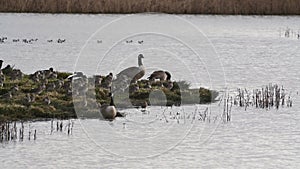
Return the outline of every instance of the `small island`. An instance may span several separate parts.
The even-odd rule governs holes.
[[[52,68],[37,71],[32,74],[25,74],[20,70],[8,65],[0,71],[0,122],[12,121],[41,120],[54,118],[63,119],[77,118],[75,107],[80,107],[84,112],[83,117],[93,117],[99,113],[99,105],[109,103],[111,90],[113,81],[113,77],[112,73],[106,76],[96,75],[88,77],[81,72],[69,73],[56,71]],[[130,101],[132,107],[143,107],[152,105],[169,106],[178,106],[188,104],[206,104],[214,101],[218,94],[216,91],[203,88],[197,89],[191,89],[190,84],[184,81],[173,81],[170,88],[170,81],[153,81],[142,79],[130,85],[120,94],[114,96],[118,101],[117,108],[127,108],[126,101]],[[166,101],[165,105],[161,105],[158,101],[148,99],[153,92],[160,92],[165,95]]]

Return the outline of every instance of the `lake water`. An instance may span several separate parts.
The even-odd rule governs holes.
[[[196,105],[171,108],[149,107],[146,113],[134,109],[122,110],[129,114],[126,118],[118,118],[112,122],[96,120],[75,120],[72,135],[68,136],[65,131],[50,133],[50,122],[36,122],[30,124],[31,129],[37,129],[37,140],[3,143],[0,148],[1,168],[164,168],[300,168],[300,161],[300,110],[298,93],[300,84],[299,68],[300,42],[297,38],[300,28],[300,17],[262,16],[216,16],[143,14],[131,16],[117,15],[83,15],[9,14],[1,13],[0,18],[0,36],[8,36],[7,42],[0,44],[0,55],[6,64],[14,65],[26,73],[31,73],[37,70],[52,67],[60,71],[83,71],[87,74],[106,74],[110,72],[117,73],[124,68],[137,65],[137,55],[142,52],[145,56],[144,63],[148,75],[154,70],[159,69],[170,70],[174,80],[187,80],[195,87],[203,86],[222,91],[226,89],[233,91],[238,87],[251,89],[260,88],[270,83],[283,85],[293,99],[293,107],[276,110],[259,110],[251,108],[246,111],[242,108],[233,107],[231,123],[223,123],[220,117],[223,107],[215,103],[211,105]],[[197,115],[194,121],[192,117],[195,111],[204,111],[208,107],[211,114],[211,122],[202,122]],[[23,39],[39,39],[31,44],[11,41],[18,38]],[[66,43],[47,42],[50,38],[54,40],[66,38]],[[288,27],[292,30],[289,39],[283,36]],[[133,39],[132,43],[125,42]],[[176,116],[177,111],[181,117]]]

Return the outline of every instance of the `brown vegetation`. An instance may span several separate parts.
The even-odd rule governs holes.
[[[174,13],[181,14],[243,14],[248,15],[254,14],[263,15],[267,14],[280,15],[295,15],[300,14],[300,0],[0,0],[0,12],[29,12],[52,13],[129,13],[152,12]]]

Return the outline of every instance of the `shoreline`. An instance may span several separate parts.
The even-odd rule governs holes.
[[[82,13],[62,12],[57,13],[53,12],[31,12],[33,11],[25,12],[5,11],[0,11],[0,14],[17,14],[36,15],[81,15],[109,15],[113,16],[122,15],[169,15],[188,16],[222,16],[226,17],[235,16],[247,16],[252,17],[250,16],[257,17],[269,17],[273,16],[282,17],[288,16],[286,17],[298,17],[300,16],[300,12],[299,14],[232,14],[212,13],[176,13],[156,12],[149,12],[123,13]]]

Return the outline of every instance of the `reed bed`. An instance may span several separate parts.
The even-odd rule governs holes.
[[[19,122],[13,121],[15,122],[8,122],[0,121],[0,143],[3,143],[11,141],[37,140],[38,136],[36,127],[34,126],[32,122],[22,122],[24,121]],[[64,133],[69,136],[73,134],[74,121],[72,120],[64,120],[66,121],[52,119],[50,122],[50,129],[49,134],[51,135],[55,133],[56,132]]]
[[[295,39],[300,40],[300,27],[298,30],[292,29],[288,27],[284,29],[280,28],[279,32],[279,36],[282,37],[293,39]]]
[[[0,122],[0,142],[17,141],[17,140],[22,141],[27,138],[24,136],[26,135],[25,130],[24,122],[21,122],[18,127],[17,122]],[[36,140],[37,138],[37,130],[32,128],[29,122],[28,128],[27,140]]]
[[[136,0],[0,0],[0,12],[27,12],[50,13],[129,13],[152,12],[174,13],[179,14],[225,14],[266,15],[295,15],[300,14],[300,0],[221,0],[142,0],[144,1]]]
[[[248,109],[247,108],[251,106],[256,108],[263,109],[269,109],[273,108],[278,109],[281,107],[291,107],[293,106],[293,102],[291,97],[291,93],[288,93],[286,89],[282,86],[280,86],[276,84],[269,84],[262,88],[253,90],[253,91],[245,89],[241,89],[241,88],[237,89],[237,93],[238,93],[234,98],[234,105],[241,107],[244,107],[246,111]]]

